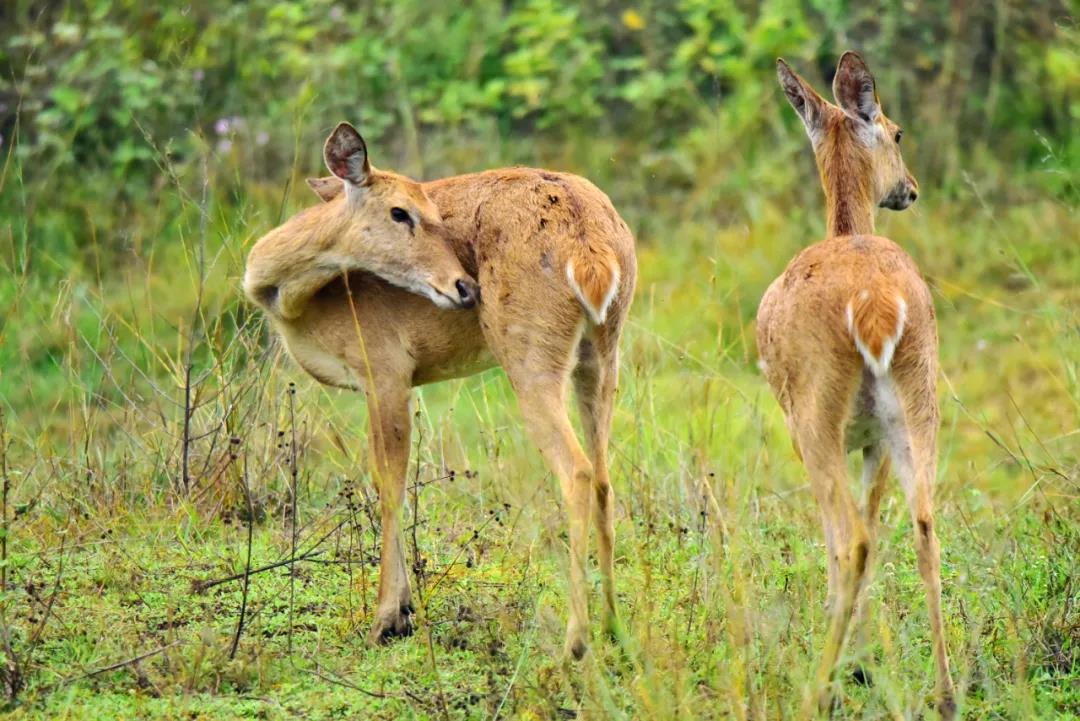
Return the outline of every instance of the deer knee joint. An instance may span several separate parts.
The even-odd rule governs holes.
[[[606,479],[602,478],[598,474],[594,479],[593,490],[596,506],[599,512],[607,514],[612,505],[614,500],[612,487]]]
[[[605,503],[612,497],[612,488],[609,481],[596,475],[593,480],[593,486],[596,497],[600,502]]]
[[[595,479],[593,471],[590,465],[586,465],[577,467],[574,472],[574,483],[576,488],[592,488]]]
[[[866,570],[869,553],[869,541],[865,538],[861,538],[854,542],[851,549],[851,554],[852,568],[856,578],[861,579]]]

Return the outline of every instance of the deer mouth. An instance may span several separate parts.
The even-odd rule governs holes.
[[[453,282],[453,292],[448,292],[430,282],[422,283],[420,287],[409,287],[414,292],[427,297],[439,308],[450,310],[466,310],[474,308],[480,300],[480,289],[477,283],[470,278],[464,277]]]
[[[470,299],[466,301],[458,297],[443,292],[429,285],[428,292],[424,293],[437,307],[447,310],[465,310],[475,307],[475,300]]]
[[[913,204],[918,196],[918,191],[915,187],[907,183],[901,183],[892,190],[879,204],[880,207],[896,211],[905,210]]]

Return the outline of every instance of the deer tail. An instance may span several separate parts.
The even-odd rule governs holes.
[[[857,349],[862,356],[866,365],[876,376],[881,377],[888,373],[896,348],[903,334],[907,313],[907,303],[898,288],[881,278],[868,287],[856,292],[849,301],[846,308],[847,327]]]
[[[566,276],[569,284],[592,322],[597,325],[604,324],[608,312],[618,290],[621,276],[620,265],[613,249],[606,245],[595,247],[586,247],[572,255],[566,265]]]

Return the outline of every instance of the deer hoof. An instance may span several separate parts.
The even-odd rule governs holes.
[[[952,721],[956,718],[957,708],[953,694],[950,692],[942,695],[937,705],[937,709],[939,716],[942,721]]]
[[[575,661],[579,661],[584,657],[588,650],[588,645],[585,633],[573,624],[568,630],[564,647],[564,656],[568,659]]]
[[[383,612],[378,613],[368,635],[368,642],[373,645],[384,645],[398,638],[403,638],[409,636],[414,632],[413,613],[414,609],[411,603],[405,603],[396,608]]]
[[[864,687],[871,687],[874,685],[872,676],[869,670],[859,663],[853,670],[851,676],[853,682],[858,685]]]
[[[565,652],[566,657],[575,661],[580,661],[586,654],[588,650],[588,645],[583,639],[577,639],[572,641],[568,641],[565,648]]]

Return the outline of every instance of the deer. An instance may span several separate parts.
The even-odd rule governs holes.
[[[587,554],[590,526],[596,524],[605,626],[612,634],[619,630],[614,573],[614,495],[608,473],[608,448],[619,369],[618,342],[632,301],[637,272],[633,235],[606,195],[590,181],[573,174],[521,167],[498,169],[422,182],[372,166],[361,134],[349,123],[340,123],[326,140],[323,155],[331,175],[307,181],[324,203],[307,208],[257,240],[249,252],[243,282],[244,294],[265,313],[294,361],[322,384],[362,391],[369,416],[370,471],[380,499],[381,535],[378,599],[368,639],[373,645],[413,633],[415,612],[405,562],[401,516],[410,449],[412,388],[501,366],[515,392],[527,432],[560,486],[569,524],[569,616],[563,653],[579,661],[588,650]],[[588,451],[584,450],[568,416],[567,397],[573,385]]]
[[[755,327],[760,367],[781,408],[796,453],[808,473],[811,491],[819,507],[828,558],[828,630],[816,671],[815,686],[804,698],[803,713],[810,718],[832,707],[835,669],[867,578],[884,487],[894,465],[910,511],[919,572],[925,589],[935,662],[938,713],[949,720],[957,713],[942,619],[939,545],[934,526],[933,491],[937,468],[936,443],[940,421],[937,398],[938,344],[932,295],[914,260],[894,241],[875,235],[874,206],[903,211],[915,202],[920,187],[901,156],[902,129],[883,112],[872,73],[858,53],[846,52],[839,60],[832,85],[835,104],[826,101],[782,59],[777,60],[778,83],[801,120],[812,145],[826,200],[827,238],[800,251],[768,288],[760,303]],[[846,454],[862,451],[862,508],[856,503],[847,480]]]

